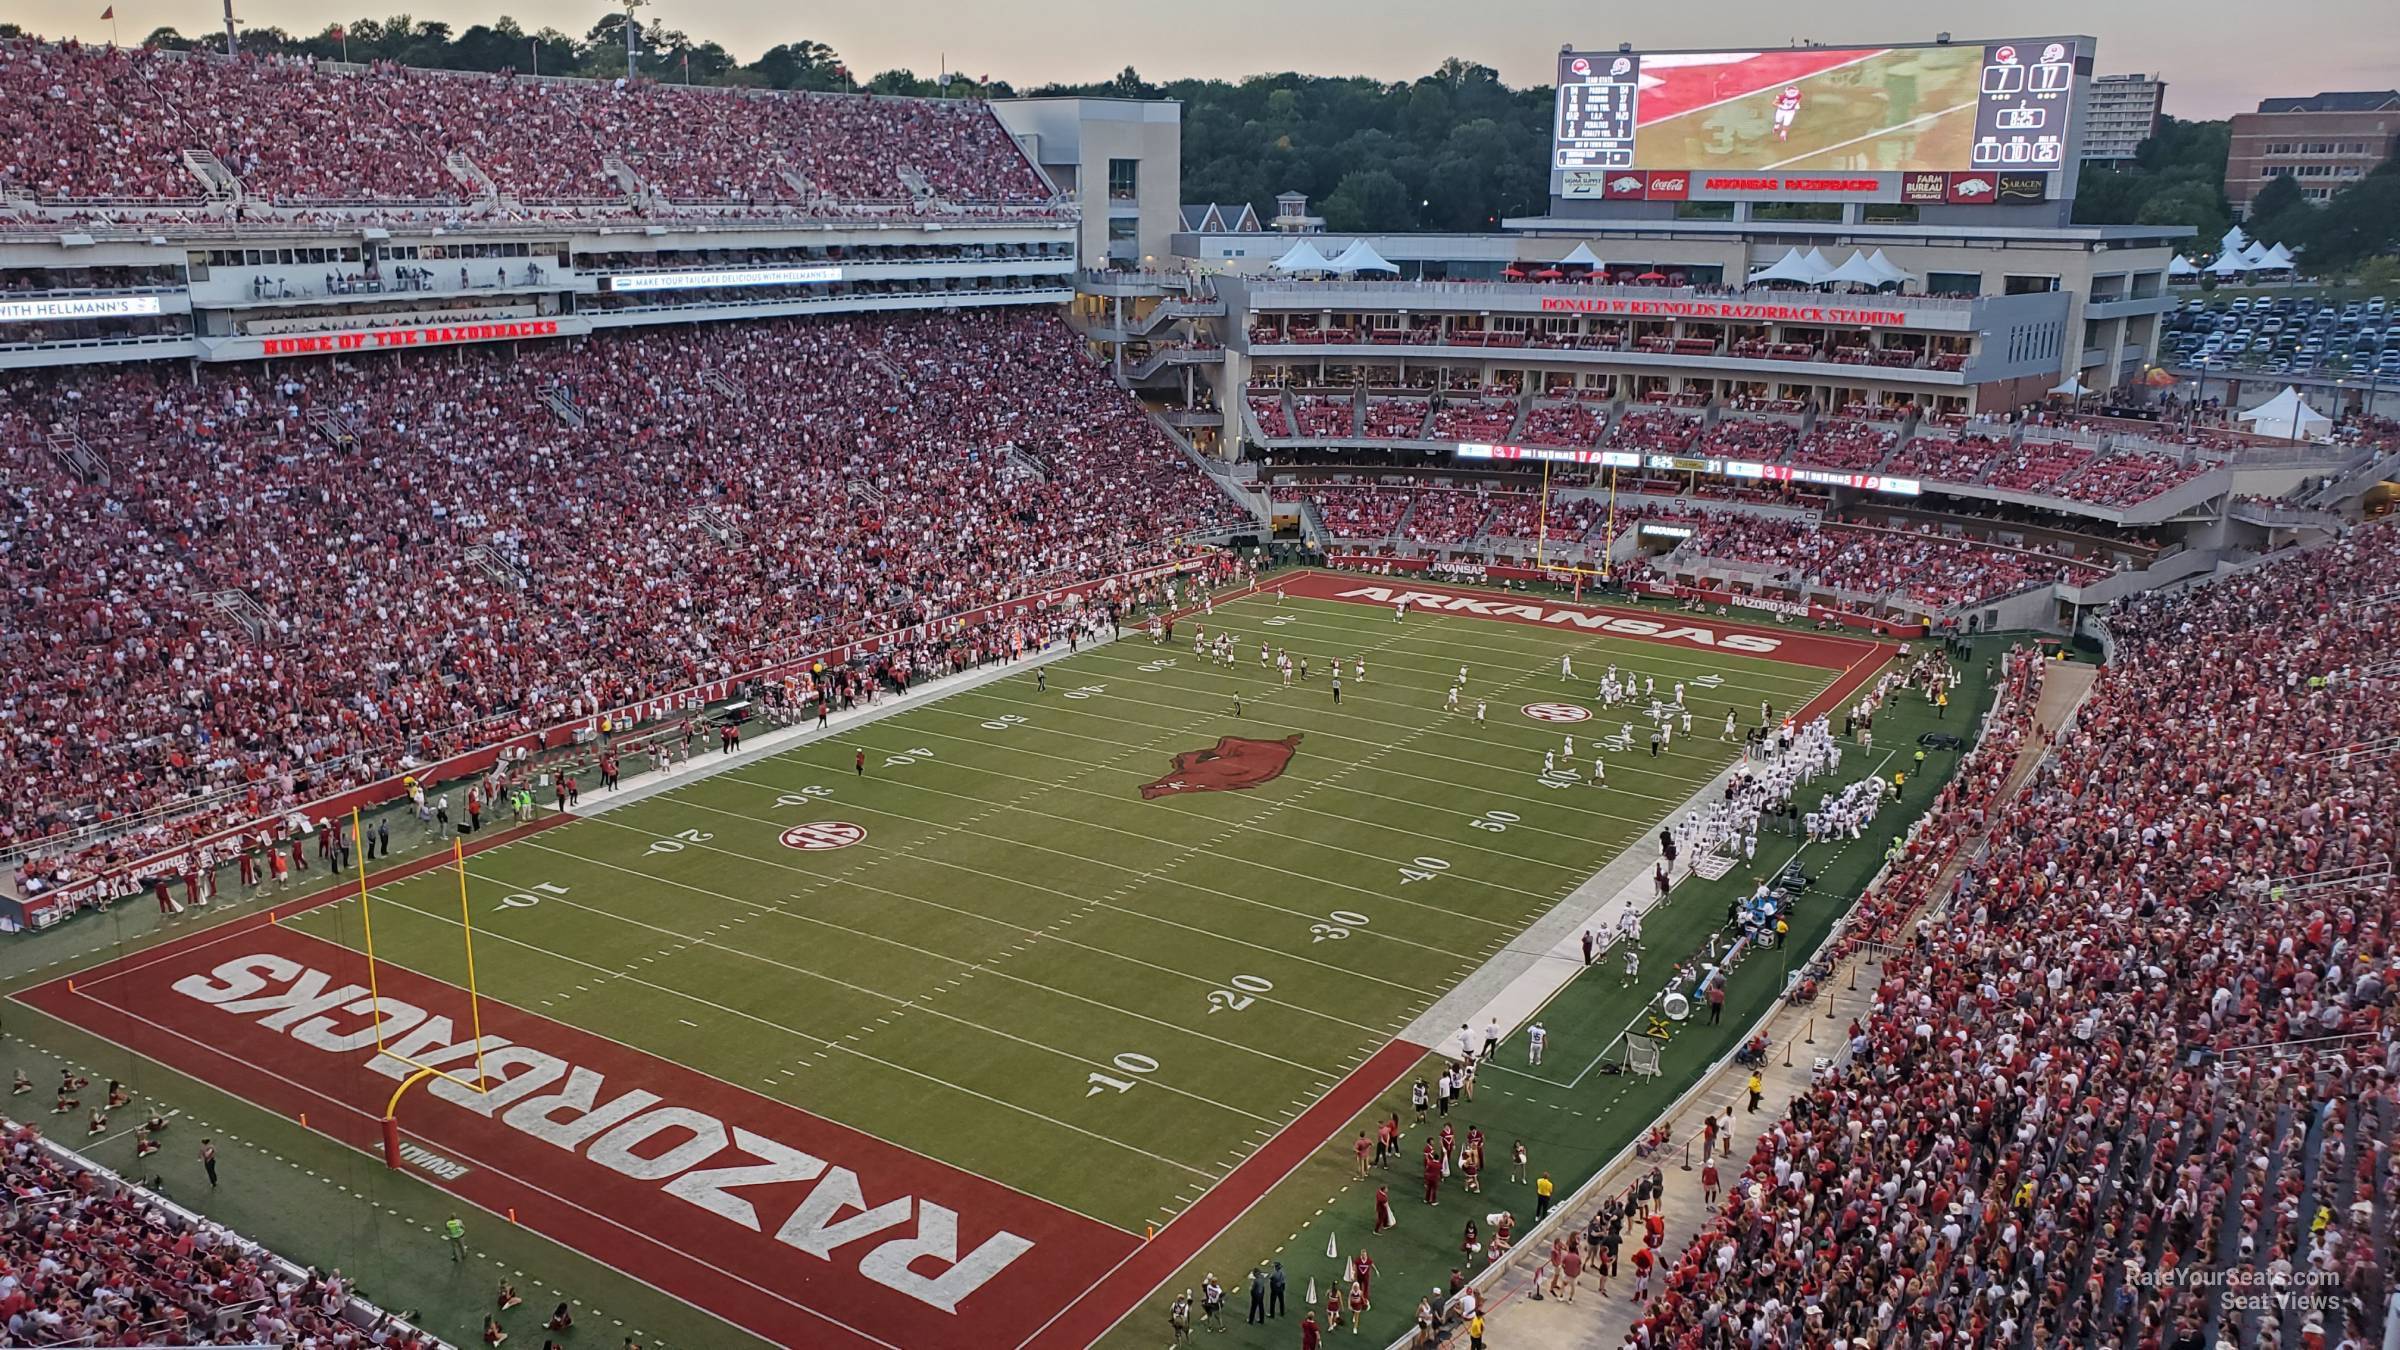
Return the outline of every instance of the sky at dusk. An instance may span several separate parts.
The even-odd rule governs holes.
[[[900,66],[928,75],[943,67],[1029,85],[1105,78],[1130,63],[1148,78],[1227,77],[1282,70],[1396,80],[1422,75],[1451,54],[1494,66],[1510,84],[1548,83],[1558,47],[1776,47],[1800,38],[1841,45],[1924,40],[1946,25],[1961,39],[2087,33],[2097,37],[2100,72],[2162,72],[2170,83],[2167,112],[2189,118],[2218,117],[2251,107],[2259,97],[2400,85],[2400,23],[2392,0],[2291,0],[2270,6],[2214,0],[2028,0],[2008,6],[1868,0],[1814,0],[1807,4],[1727,0],[1680,6],[1603,6],[1569,0],[1506,0],[1474,6],[1423,0],[974,0],[877,0],[871,4],[758,3],[754,0],[653,0],[644,17],[724,44],[742,61],[777,43],[801,39],[826,42],[862,74]],[[419,0],[376,7],[339,0],[235,0],[240,21],[313,33],[332,20],[402,13],[465,27],[508,12],[529,30],[551,25],[578,35],[610,7],[590,0]],[[116,0],[118,32],[131,41],[164,24],[191,34],[221,29],[219,0]],[[111,26],[98,18],[109,0],[12,0],[5,17],[45,35],[107,40]]]

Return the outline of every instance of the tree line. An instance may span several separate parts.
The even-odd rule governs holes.
[[[1487,66],[1452,57],[1424,77],[1396,82],[1282,72],[1229,81],[1188,79],[1153,84],[1128,66],[1112,79],[1088,84],[1048,84],[1020,90],[1004,78],[943,72],[927,77],[902,67],[860,77],[829,45],[806,40],[780,44],[743,63],[721,45],[659,23],[637,26],[635,75],[662,82],[938,97],[1062,95],[1176,99],[1183,105],[1183,200],[1249,203],[1269,217],[1278,192],[1305,192],[1332,230],[1343,232],[1479,231],[1546,209],[1553,92],[1548,86],[1509,87]],[[626,13],[612,10],[578,37],[549,26],[530,33],[509,16],[463,29],[405,15],[332,24],[310,36],[267,27],[242,32],[245,51],[448,69],[614,78],[626,74]],[[2222,186],[2229,136],[2228,123],[2164,118],[2129,166],[2083,169],[2074,212],[2077,222],[2190,226],[2195,250],[2210,247],[2233,221]],[[2389,164],[2320,205],[2303,200],[2289,179],[2270,184],[2253,205],[2250,232],[2298,249],[2311,270],[2345,269],[2400,247],[2400,166]],[[143,43],[161,48],[214,49],[222,38],[158,28]]]

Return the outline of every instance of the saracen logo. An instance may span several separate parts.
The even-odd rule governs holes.
[[[1251,790],[1283,774],[1303,736],[1297,733],[1277,741],[1235,736],[1222,737],[1213,748],[1184,751],[1173,757],[1171,771],[1139,789],[1144,799],[1197,791]]]

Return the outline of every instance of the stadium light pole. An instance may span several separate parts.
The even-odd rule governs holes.
[[[637,39],[638,25],[635,12],[648,4],[650,0],[617,0],[625,10],[626,64],[626,78],[629,82],[637,77]]]
[[[238,56],[238,43],[236,33],[236,24],[232,0],[224,0],[223,8],[226,48],[226,54],[229,58]]]

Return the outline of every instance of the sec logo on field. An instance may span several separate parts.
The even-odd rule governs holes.
[[[1589,720],[1593,715],[1589,709],[1578,705],[1552,702],[1540,702],[1522,706],[1524,716],[1537,720],[1556,723],[1575,723]]]
[[[862,842],[867,832],[859,825],[841,821],[808,822],[782,831],[780,840],[785,846],[802,851],[825,851],[847,847]]]

